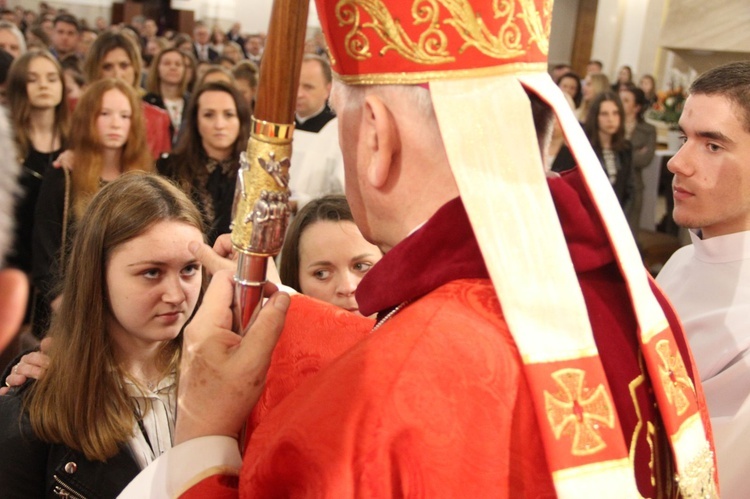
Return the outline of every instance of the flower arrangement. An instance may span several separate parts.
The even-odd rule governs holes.
[[[657,102],[653,105],[648,114],[649,118],[667,123],[670,129],[674,130],[678,129],[678,122],[682,112],[686,98],[685,94],[682,87],[678,87],[663,91],[657,92]]]

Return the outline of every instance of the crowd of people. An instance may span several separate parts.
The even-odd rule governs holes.
[[[44,337],[51,310],[57,306],[66,245],[93,194],[103,185],[129,170],[155,171],[173,180],[190,195],[203,214],[208,243],[229,230],[234,186],[241,153],[246,148],[263,44],[263,36],[242,33],[236,23],[225,33],[198,20],[190,34],[159,29],[154,20],[137,16],[127,25],[110,26],[100,17],[93,26],[67,12],[40,3],[40,13],[9,8],[0,11],[0,54],[7,54],[6,78],[0,82],[16,132],[16,156],[24,166],[21,182],[25,192],[16,209],[16,240],[7,262],[33,276],[34,291],[27,318],[37,338]],[[319,60],[328,69],[305,78],[299,94],[304,96],[312,86],[317,93],[309,98],[300,97],[300,120],[313,119],[300,129],[319,131],[335,117],[326,104],[323,114],[319,108],[327,99],[331,81],[327,60]],[[334,164],[336,172],[313,170],[304,183],[296,178],[294,188],[302,198],[301,205],[320,195],[343,193],[343,171],[340,164],[323,159],[321,165]],[[335,123],[314,140],[336,144]]]
[[[584,129],[591,144],[608,176],[623,209],[634,237],[638,238],[644,187],[642,172],[650,163],[655,154],[657,142],[656,128],[644,120],[645,113],[656,103],[655,81],[652,75],[643,75],[636,86],[630,66],[622,66],[617,73],[617,78],[611,85],[600,61],[593,60],[588,63],[585,76],[581,77],[565,64],[555,65],[551,70],[551,74],[568,99]],[[558,172],[569,170],[576,165],[576,160],[561,140],[549,158],[551,170]]]
[[[681,123],[685,145],[669,164],[675,175],[675,221],[693,230],[694,249],[678,253],[660,278],[667,296],[643,269],[636,244],[644,186],[640,173],[654,157],[656,134],[643,115],[654,102],[655,79],[646,74],[636,86],[631,68],[624,65],[611,85],[599,61],[591,61],[583,78],[562,64],[540,78],[484,70],[514,60],[463,60],[476,49],[464,45],[452,54],[460,63],[431,72],[398,51],[383,49],[373,62],[351,55],[348,36],[331,23],[336,2],[317,0],[332,57],[329,61],[317,37],[307,44],[297,94],[292,174],[293,213],[276,270],[272,261],[269,277],[284,293],[273,292],[244,338],[231,333],[233,249],[229,237],[237,174],[248,139],[265,37],[243,34],[238,23],[225,32],[199,20],[190,34],[162,30],[154,20],[135,17],[128,25],[110,26],[101,18],[93,26],[42,3],[40,12],[0,9],[0,70],[4,107],[0,112],[0,149],[7,149],[0,189],[0,332],[15,335],[15,346],[6,349],[0,403],[0,487],[3,497],[162,497],[314,496],[662,497],[718,497],[717,477],[727,476],[725,497],[739,497],[743,458],[736,445],[750,430],[742,421],[747,391],[739,380],[747,349],[739,334],[748,302],[743,281],[730,291],[714,276],[745,276],[744,232],[750,230],[750,178],[741,165],[750,144],[750,64],[740,63],[711,70],[694,82]],[[23,320],[5,311],[21,308],[24,275],[32,283]],[[724,329],[723,352],[711,348],[709,325]],[[711,301],[695,294],[704,285],[717,290]],[[519,32],[533,46],[539,34]]]
[[[176,405],[176,371],[180,348],[179,332],[192,314],[200,296],[203,270],[188,249],[188,242],[226,243],[241,153],[246,149],[265,37],[241,33],[237,23],[226,34],[199,21],[191,34],[160,31],[154,20],[136,17],[127,25],[112,26],[98,18],[94,28],[69,13],[41,3],[41,11],[0,10],[0,86],[15,142],[7,153],[22,165],[19,196],[14,205],[14,236],[3,267],[21,270],[32,283],[22,334],[4,349],[3,364],[10,362],[14,354],[44,339],[43,350],[30,353],[9,374],[23,384],[17,393],[2,398],[3,462],[0,478],[4,497],[27,497],[78,490],[108,497],[116,495],[141,469],[172,445]],[[357,314],[354,293],[360,280],[381,257],[380,249],[365,241],[352,219],[343,191],[343,173],[326,180],[314,178],[327,172],[314,170],[307,177],[318,186],[312,189],[297,181],[303,196],[298,217],[285,242],[283,272],[289,288]],[[299,127],[320,143],[317,133],[328,124],[326,150],[336,130],[335,115],[326,104],[332,77],[327,61],[315,54],[314,71],[300,85]],[[71,365],[87,365],[86,383],[70,383]],[[65,464],[74,461],[87,479],[66,481]],[[79,411],[93,400],[111,400],[81,420]],[[80,423],[90,430],[84,435],[70,430]],[[138,303],[127,297],[130,292],[141,294]],[[6,423],[23,419],[21,428]],[[39,460],[41,450],[53,457]],[[312,150],[306,162],[315,162]],[[20,443],[30,437],[31,447]],[[174,245],[184,249],[174,255]]]

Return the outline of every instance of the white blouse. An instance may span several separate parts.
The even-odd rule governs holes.
[[[133,400],[136,413],[136,421],[131,439],[127,443],[138,465],[143,469],[172,446],[174,430],[177,398],[177,389],[176,378],[173,374],[162,379],[154,389],[150,390],[144,387],[135,385],[131,380],[125,379],[124,386],[127,393]]]

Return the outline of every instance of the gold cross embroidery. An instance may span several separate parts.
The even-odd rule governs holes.
[[[551,375],[559,387],[557,394],[553,395],[545,390],[544,394],[547,417],[555,436],[558,440],[564,435],[572,435],[572,454],[577,456],[590,455],[606,448],[606,444],[599,434],[600,424],[604,424],[609,428],[613,428],[615,420],[612,405],[604,386],[600,384],[593,390],[586,386],[585,381],[586,372],[580,369],[572,369],[568,368],[557,371]]]
[[[678,416],[682,416],[688,408],[690,404],[690,399],[685,395],[684,390],[687,389],[694,391],[694,387],[692,381],[689,377],[683,362],[681,356],[673,354],[668,340],[660,340],[656,345],[655,350],[663,362],[659,367],[661,382],[666,394],[667,400],[675,407]]]

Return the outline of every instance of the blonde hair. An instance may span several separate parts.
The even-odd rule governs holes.
[[[202,215],[185,194],[169,181],[156,175],[132,171],[109,183],[94,197],[79,223],[64,276],[62,304],[52,323],[49,335],[55,339],[50,350],[50,366],[44,377],[32,385],[25,401],[33,430],[42,441],[63,444],[82,453],[90,460],[104,461],[118,453],[120,445],[131,437],[135,421],[134,406],[122,386],[122,381],[127,375],[116,363],[112,343],[107,330],[108,313],[106,271],[108,258],[116,248],[141,234],[160,221],[171,220],[188,224],[203,232]],[[163,375],[177,370],[181,341],[181,336],[164,343],[160,356],[160,369]]]
[[[166,54],[173,53],[178,55],[183,64],[183,76],[180,85],[180,93],[183,94],[186,92],[188,84],[187,77],[187,64],[183,52],[176,48],[172,47],[161,50],[155,57],[147,76],[146,86],[146,90],[151,93],[161,96],[161,78],[159,74],[159,65],[162,59]]]

